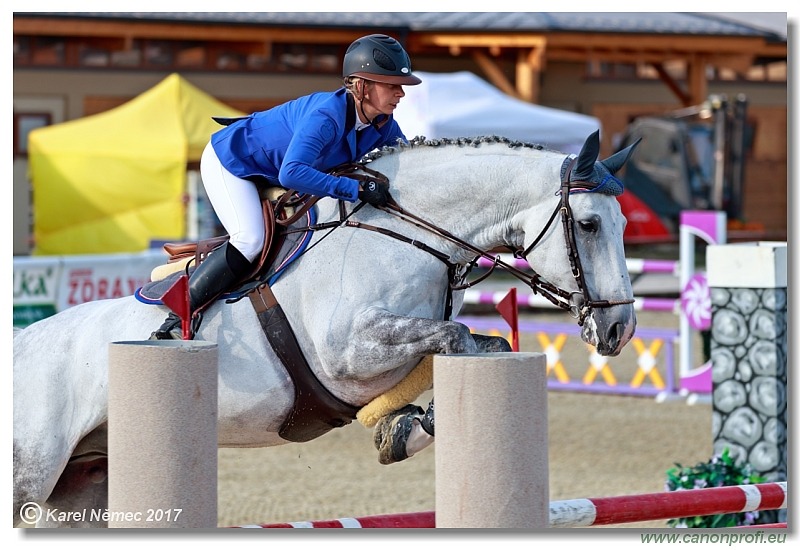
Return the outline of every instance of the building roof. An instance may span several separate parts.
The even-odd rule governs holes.
[[[699,104],[707,95],[707,67],[720,67],[742,74],[757,65],[785,62],[787,56],[786,13],[730,14],[725,13],[629,12],[311,12],[43,12],[14,14],[14,33],[22,35],[109,38],[126,48],[137,39],[199,41],[223,43],[257,55],[270,55],[274,44],[316,44],[344,48],[361,35],[380,31],[395,36],[415,59],[434,56],[470,58],[495,86],[509,94],[534,104],[538,97],[539,75],[547,63],[648,63],[685,106]],[[674,80],[664,64],[683,61],[688,76],[686,84]],[[512,81],[504,64],[514,64]]]
[[[665,34],[711,36],[741,36],[762,37],[769,40],[786,41],[786,13],[759,14],[761,18],[747,20],[747,14],[655,12],[114,12],[80,12],[20,13],[15,15],[132,21],[176,21],[187,22],[292,27],[361,28],[425,32],[469,31],[500,32],[508,31],[621,33],[640,34]],[[781,15],[784,23],[782,34],[780,23]]]

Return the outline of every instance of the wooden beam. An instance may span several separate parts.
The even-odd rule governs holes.
[[[654,54],[675,56],[690,55],[698,52],[710,54],[746,54],[758,56],[783,57],[787,56],[787,43],[777,44],[769,43],[760,37],[716,36],[700,36],[672,34],[664,34],[544,32],[536,34],[492,33],[470,33],[466,34],[450,33],[421,33],[413,32],[409,38],[408,45],[419,52],[427,49],[455,47],[464,48],[474,47],[487,48],[492,46],[506,48],[533,48],[546,45],[548,59],[559,59],[559,55],[569,55],[569,51],[650,51]]]
[[[540,72],[544,70],[546,65],[546,44],[544,44],[540,47],[532,48],[526,57],[528,65],[534,70]]]
[[[359,30],[349,31],[340,30],[277,27],[216,25],[181,22],[131,22],[63,19],[55,18],[38,18],[14,17],[13,22],[13,33],[24,35],[66,36],[81,37],[124,37],[175,40],[195,40],[233,42],[270,42],[333,44],[347,44],[364,34]]]
[[[685,58],[688,54],[682,53],[670,53],[647,51],[636,51],[638,52],[601,49],[584,49],[574,48],[569,50],[563,49],[553,51],[548,49],[547,56],[547,60],[552,61],[582,63],[592,61],[601,61],[613,63],[662,63],[673,60]]]
[[[742,54],[738,55],[713,55],[707,56],[707,63],[712,66],[729,68],[740,74],[745,74],[753,65],[755,60],[755,56],[748,54]]]
[[[517,93],[519,97],[526,101],[533,103],[538,103],[539,99],[540,88],[539,84],[544,52],[542,48],[534,48],[529,51],[519,49],[516,67],[516,73]]]
[[[687,67],[687,77],[689,92],[689,103],[684,106],[698,105],[707,99],[708,93],[708,85],[706,75],[706,61],[705,57],[701,55],[696,55],[690,62]]]
[[[517,91],[504,75],[502,70],[481,50],[471,50],[471,55],[476,63],[488,77],[489,81],[506,94],[519,98]]]
[[[454,46],[461,47],[489,48],[493,47],[502,48],[530,48],[543,47],[546,43],[547,39],[542,35],[526,33],[516,34],[511,33],[501,34],[474,33],[470,34],[429,34],[415,33],[414,37],[408,41],[416,47],[437,47],[446,48]]]
[[[661,63],[655,63],[653,66],[662,82],[673,92],[683,106],[692,105],[690,96],[678,84],[665,69]]]
[[[757,52],[750,52],[754,55],[766,57],[783,58],[787,58],[787,50],[788,48],[787,43],[774,44],[776,43],[767,43],[759,48]]]
[[[573,48],[554,51],[548,49],[546,58],[551,61],[586,62],[593,60],[601,60],[605,62],[662,64],[670,61],[691,59],[693,53],[681,52],[633,51],[626,51],[603,49],[583,49]],[[749,53],[744,54],[705,54],[709,64],[716,66],[723,66],[741,72],[745,72],[751,67],[755,57]]]
[[[548,51],[553,53],[561,48],[580,46],[587,49],[626,49],[649,50],[691,53],[697,52],[714,53],[745,53],[760,55],[769,51],[779,55],[781,51],[786,52],[786,44],[768,44],[762,37],[700,36],[691,36],[675,34],[637,34],[615,33],[550,33],[546,35]]]

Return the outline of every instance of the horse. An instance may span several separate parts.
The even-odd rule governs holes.
[[[421,137],[374,152],[360,162],[364,169],[387,177],[394,208],[361,207],[324,197],[315,204],[319,222],[329,222],[327,231],[314,231],[308,248],[269,288],[281,306],[315,377],[333,396],[357,408],[396,386],[425,356],[484,352],[499,349],[491,336],[472,335],[469,328],[453,319],[461,308],[469,270],[480,256],[494,258],[497,266],[513,271],[493,251],[509,249],[528,259],[534,275],[514,273],[562,308],[573,311],[582,327],[582,338],[603,355],[617,355],[633,335],[636,323],[631,285],[624,254],[623,234],[626,221],[616,198],[623,186],[614,176],[631,155],[634,146],[599,161],[599,136],[593,133],[577,156],[495,136],[433,140]],[[107,419],[108,347],[111,342],[145,340],[163,319],[165,308],[147,305],[130,296],[84,303],[15,331],[13,342],[13,524],[36,522],[36,526],[103,526],[46,514],[33,515],[32,510],[107,508]],[[218,446],[223,447],[266,447],[287,443],[278,433],[293,405],[295,390],[285,368],[268,342],[250,300],[217,301],[206,310],[195,337],[218,345]]]

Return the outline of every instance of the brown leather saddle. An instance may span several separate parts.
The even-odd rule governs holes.
[[[261,201],[265,232],[264,245],[260,255],[253,265],[253,270],[239,282],[243,283],[255,278],[265,270],[271,264],[283,243],[286,234],[284,229],[290,226],[300,219],[320,198],[307,195],[299,195],[293,192],[274,187],[259,186],[259,193]],[[220,246],[229,239],[229,235],[223,235],[194,242],[166,243],[162,246],[168,256],[168,263],[173,263],[189,258],[194,258],[195,266],[203,262],[209,253]]]

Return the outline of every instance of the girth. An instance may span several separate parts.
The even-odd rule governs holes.
[[[295,335],[282,309],[268,285],[264,284],[256,288],[249,296],[255,310],[261,326],[272,348],[286,369],[294,385],[295,393],[293,408],[281,426],[279,432],[280,437],[290,442],[305,442],[316,438],[335,428],[347,425],[355,418],[359,409],[342,401],[327,390],[313,373],[299,346]]]

